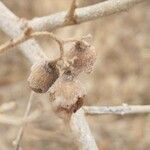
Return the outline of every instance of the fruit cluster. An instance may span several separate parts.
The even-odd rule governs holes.
[[[31,68],[31,72],[29,77],[28,80],[30,88],[34,91],[38,93],[44,93],[48,91],[49,91],[50,99],[52,106],[53,111],[61,118],[65,119],[69,119],[71,117],[72,113],[75,113],[83,104],[85,97],[85,91],[83,87],[78,79],[78,75],[83,72],[90,73],[93,69],[94,64],[96,59],[96,55],[94,46],[92,46],[87,42],[85,40],[75,41],[69,52],[64,56],[69,66],[65,68],[61,68],[58,64],[57,66],[59,60],[55,61],[44,60],[36,64]]]

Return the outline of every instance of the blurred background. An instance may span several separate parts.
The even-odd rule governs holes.
[[[126,103],[130,105],[142,105],[150,104],[150,1],[139,4],[127,11],[107,17],[102,18],[75,26],[61,28],[54,31],[53,32],[62,38],[86,35],[90,33],[93,37],[92,44],[96,47],[97,53],[97,60],[94,71],[91,75],[81,75],[80,80],[87,90],[88,93],[85,105],[121,105],[122,103]],[[6,52],[0,56],[0,107],[6,103],[13,103],[14,107],[6,112],[0,111],[0,150],[13,150],[12,142],[16,137],[19,127],[19,122],[17,125],[17,119],[22,117],[24,113],[30,93],[27,83],[27,78],[30,72],[31,64],[21,53],[17,48],[15,48]],[[98,146],[103,150],[150,150],[150,115],[147,114],[143,115],[137,115],[132,115],[120,116],[110,115],[88,116],[86,117]],[[35,120],[27,124],[22,143],[23,150],[72,150],[76,150],[77,146],[73,139],[71,134],[65,127],[60,119],[55,116],[51,110],[50,104],[48,100],[48,95],[45,94],[41,95],[37,95],[34,100],[32,111],[38,112],[42,112]],[[71,1],[69,0],[31,0],[1,0],[6,6],[18,16],[22,18],[31,19],[35,17],[43,16],[68,9]],[[56,43],[47,38],[37,38],[37,40],[48,56],[52,59],[58,56],[59,50]],[[100,0],[78,0],[79,6],[80,7],[100,2]],[[4,43],[10,38],[0,31],[0,44]]]

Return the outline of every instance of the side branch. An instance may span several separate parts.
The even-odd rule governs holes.
[[[64,44],[68,44],[66,43],[71,42],[79,41],[81,39],[86,39],[90,38],[90,35],[84,36],[81,38],[69,38],[64,40],[58,37],[51,32],[46,31],[36,32],[33,31],[32,28],[26,28],[24,32],[19,36],[13,39],[12,39],[1,45],[0,46],[0,54],[8,50],[9,49],[19,45],[20,44],[32,38],[40,36],[47,36],[51,38],[57,42],[59,46],[60,50],[60,56],[59,58],[54,61],[57,61],[63,59],[64,51]]]
[[[93,115],[111,114],[123,115],[128,114],[135,114],[150,113],[150,105],[134,105],[130,106],[126,104],[121,105],[123,106],[84,106],[83,108],[85,112],[85,113]]]
[[[53,33],[45,31],[39,32],[33,32],[31,28],[27,28],[21,35],[13,39],[12,39],[9,41],[0,46],[0,53],[1,53],[9,49],[19,45],[20,44],[24,42],[29,39],[39,36],[43,36],[46,35],[53,39],[54,40],[59,44],[61,52],[62,50],[63,52],[62,44],[63,46],[63,40],[62,40],[54,35]]]
[[[73,24],[79,24],[83,22],[89,21],[95,19],[107,16],[124,11],[127,11],[128,9],[141,2],[145,1],[147,0],[109,0],[107,1],[93,5],[86,7],[75,9],[75,21],[77,21]],[[65,26],[70,25],[70,21],[67,25],[66,22],[66,15],[68,14],[67,10],[62,12],[51,15],[37,18],[35,18],[28,22],[28,25],[34,29],[35,30],[50,30]]]
[[[20,148],[21,141],[23,136],[25,125],[26,127],[26,123],[24,123],[21,127],[18,133],[16,138],[13,142],[14,146],[16,146],[16,150],[19,150]],[[34,96],[34,92],[31,92],[30,97],[28,101],[27,107],[23,118],[24,122],[26,120],[30,112],[32,103]]]
[[[0,3],[0,28],[1,30],[12,38],[18,37],[23,31],[27,24],[27,21],[20,21],[20,19],[16,16],[1,2]],[[22,43],[19,47],[25,56],[33,63],[34,63],[42,59],[46,59],[47,57],[43,52],[41,47],[39,45],[34,39],[30,39],[24,43]]]
[[[66,16],[65,22],[67,23],[65,24],[71,24],[69,25],[73,24],[76,24],[75,14],[75,10],[77,6],[76,1],[77,0],[72,0],[71,6],[70,7]]]

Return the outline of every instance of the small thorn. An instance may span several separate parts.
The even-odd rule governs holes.
[[[65,22],[68,24],[75,24],[76,23],[75,14],[75,10],[77,7],[77,5],[76,0],[72,0],[71,6],[70,7],[66,16]]]

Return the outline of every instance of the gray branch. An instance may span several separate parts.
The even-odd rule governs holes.
[[[76,138],[75,138],[80,144],[81,142],[80,149],[83,150],[98,150],[97,146],[95,142],[95,140],[92,135],[89,127],[86,121],[83,109],[79,109],[77,113],[73,114],[70,124],[71,129],[74,134]]]
[[[95,145],[95,147],[92,148],[93,150],[97,150],[94,138],[93,137],[87,123],[85,119],[84,113],[81,111],[77,111],[75,115],[72,118],[71,122],[72,122],[70,127],[75,135],[79,134],[79,136],[80,137],[76,137],[82,148],[83,146],[83,150],[90,150],[91,148],[91,145],[89,144]],[[23,28],[26,23],[25,23],[13,14],[10,10],[6,8],[2,2],[0,2],[0,29],[2,30],[8,35],[13,38],[19,35],[23,32]],[[32,39],[25,42],[19,46],[20,49],[29,60],[33,63],[42,59],[46,59],[47,58],[38,44],[34,39]],[[91,140],[89,141],[89,138],[94,140]],[[85,143],[85,141],[86,141],[90,143]],[[78,138],[81,137],[79,141],[78,139]],[[85,144],[87,145],[84,145]],[[85,148],[87,149],[84,149]]]
[[[26,21],[23,21],[21,20],[16,16],[1,2],[0,3],[0,29],[5,33],[12,38],[19,36],[23,31],[25,27],[26,23]],[[32,39],[20,44],[19,48],[27,58],[33,63],[40,60],[41,59],[47,58],[45,54],[43,53],[42,49],[37,42],[33,39]]]
[[[135,114],[150,113],[150,105],[130,105],[124,104],[121,106],[84,106],[83,108],[85,112],[85,113],[93,115],[109,114],[116,114],[120,115],[131,114]]]
[[[142,2],[147,0],[108,0],[104,2],[103,2],[93,5],[86,7],[76,9],[75,14],[75,23],[77,24],[99,18],[107,16],[124,11],[127,11],[128,9],[141,2]],[[30,20],[28,23],[29,26],[36,30],[50,30],[65,26],[72,25],[73,23],[72,24],[68,23],[66,23],[66,19],[67,11],[62,11],[64,12],[61,12],[47,16],[34,18],[35,19]]]

